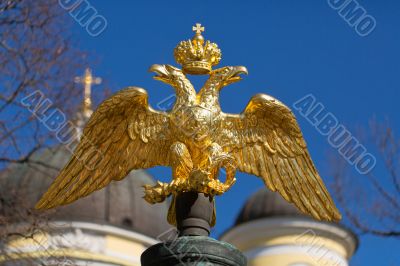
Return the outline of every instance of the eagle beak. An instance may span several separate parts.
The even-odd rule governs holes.
[[[238,66],[236,67],[235,68],[234,77],[241,77],[238,75],[246,74],[244,75],[248,75],[248,71],[246,67],[242,66]]]
[[[155,72],[156,74],[157,75],[153,77],[154,79],[159,80],[164,82],[168,82],[169,78],[169,73],[165,66],[166,65],[153,64],[149,69],[150,72]]]
[[[243,66],[236,66],[232,71],[230,76],[226,81],[224,85],[226,85],[225,86],[233,83],[242,80],[242,79],[241,75],[245,74],[247,75],[248,73],[247,68]]]

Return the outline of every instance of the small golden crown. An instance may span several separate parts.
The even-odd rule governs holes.
[[[178,64],[182,65],[183,71],[186,73],[196,75],[208,74],[211,70],[213,66],[217,65],[221,59],[221,52],[216,43],[210,43],[210,41],[206,41],[204,45],[204,38],[201,34],[204,30],[200,23],[196,23],[196,26],[193,26],[193,31],[195,32],[195,36],[190,40],[185,41],[181,41],[174,50],[174,57]]]

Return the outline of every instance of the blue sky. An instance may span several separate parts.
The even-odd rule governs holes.
[[[145,88],[149,93],[152,106],[174,93],[170,87],[152,79],[153,74],[147,72],[149,66],[155,63],[176,65],[173,58],[173,49],[179,41],[192,37],[191,26],[200,21],[206,28],[205,37],[217,43],[222,51],[221,65],[245,65],[250,73],[242,81],[227,88],[221,93],[221,105],[224,111],[237,113],[242,111],[252,95],[262,92],[273,96],[290,106],[299,99],[311,93],[346,126],[350,128],[356,125],[367,126],[371,117],[375,115],[379,120],[388,119],[396,132],[400,132],[398,99],[400,88],[399,72],[400,68],[400,2],[394,0],[378,1],[359,0],[359,4],[376,20],[376,27],[368,36],[362,37],[325,1],[220,1],[116,1],[89,1],[107,21],[107,29],[97,37],[91,36],[71,18],[74,36],[80,40],[80,47],[92,53],[94,73],[106,80],[106,86],[113,91],[133,85]],[[218,220],[213,235],[217,236],[229,228],[247,197],[263,186],[262,182],[255,177],[240,173],[233,189],[217,200]],[[398,253],[400,240],[386,240],[370,236],[361,238],[361,246],[352,261],[352,265],[400,265]],[[335,151],[329,145],[326,138],[317,132],[317,130],[295,111],[316,165],[325,181],[329,182],[326,154]],[[163,168],[149,170],[155,177],[170,176],[170,171]],[[195,77],[195,84],[199,86],[204,79]],[[94,87],[94,91],[105,89],[105,85]],[[84,70],[77,70],[78,75]]]

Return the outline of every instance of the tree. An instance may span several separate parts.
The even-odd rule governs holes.
[[[69,35],[69,30],[66,13],[55,0],[42,0],[38,1],[16,0],[3,1],[0,4],[0,88],[0,169],[5,167],[9,162],[20,163],[28,162],[35,151],[55,143],[54,133],[39,120],[21,101],[25,97],[35,92],[41,92],[51,105],[49,111],[59,108],[68,118],[74,113],[79,103],[77,99],[81,92],[73,82],[73,78],[77,69],[82,69],[85,54],[74,48],[74,41]]]
[[[77,70],[81,71],[84,67],[85,54],[77,49],[73,39],[70,35],[69,19],[68,15],[58,4],[57,0],[0,0],[0,158],[0,257],[10,255],[7,244],[18,237],[34,241],[37,233],[48,229],[47,223],[49,213],[40,213],[32,211],[32,204],[27,197],[21,196],[27,193],[23,188],[16,185],[5,186],[5,182],[12,181],[13,177],[7,175],[9,168],[18,165],[29,165],[30,169],[34,169],[48,172],[46,161],[38,160],[36,155],[41,149],[58,144],[54,133],[37,115],[24,105],[23,100],[28,96],[39,92],[50,103],[48,111],[59,109],[67,118],[71,119],[79,107],[82,90],[73,82]],[[54,262],[45,262],[37,258],[24,258],[24,264],[21,260],[16,265],[54,265]],[[5,265],[14,265],[10,262]]]
[[[399,176],[400,154],[400,139],[397,139],[392,129],[388,123],[379,123],[372,119],[369,129],[360,130],[359,139],[364,143],[369,143],[377,160],[377,163],[373,170],[365,174],[359,174],[343,159],[335,156],[332,165],[332,172],[335,180],[334,190],[339,203],[344,213],[350,224],[354,229],[361,234],[370,234],[385,237],[400,237],[400,180]]]

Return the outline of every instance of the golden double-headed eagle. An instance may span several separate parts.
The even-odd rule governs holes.
[[[235,182],[235,171],[238,170],[261,177],[268,188],[273,191],[278,191],[284,199],[295,204],[301,211],[321,220],[338,221],[341,217],[315,167],[311,159],[300,129],[293,114],[289,108],[273,97],[263,94],[255,95],[241,114],[230,114],[222,112],[219,102],[219,94],[222,88],[241,79],[240,74],[248,74],[244,66],[228,66],[213,70],[210,68],[220,62],[221,52],[215,43],[205,42],[201,32],[205,29],[198,24],[194,29],[196,33],[192,40],[182,41],[175,49],[174,54],[178,63],[182,64],[182,70],[170,65],[154,65],[149,69],[157,74],[154,78],[172,86],[176,93],[176,100],[172,110],[167,112],[154,110],[148,105],[148,96],[145,90],[137,87],[129,87],[120,91],[102,103],[89,119],[82,136],[73,156],[38,203],[35,208],[46,209],[70,203],[106,186],[112,181],[123,179],[133,169],[142,169],[158,166],[168,166],[172,168],[172,181],[168,183],[157,182],[155,186],[145,186],[145,200],[151,203],[163,202],[168,196],[190,191],[194,191],[208,195],[210,199],[227,191]],[[186,74],[209,74],[209,78],[197,94]],[[167,219],[172,224],[176,223],[175,216],[175,206],[172,202]],[[218,178],[221,167],[226,170],[226,180],[222,183]]]

